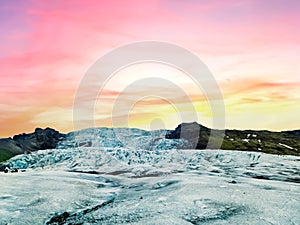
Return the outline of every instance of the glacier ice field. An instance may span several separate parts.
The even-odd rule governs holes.
[[[98,224],[166,224],[170,225],[215,224],[255,224],[259,225],[270,224],[300,224],[300,158],[295,156],[282,156],[253,152],[214,150],[195,150],[187,148],[189,144],[187,140],[179,139],[164,139],[167,130],[148,131],[126,128],[92,128],[69,133],[65,139],[59,143],[56,149],[38,151],[33,153],[15,156],[5,163],[12,169],[19,169],[18,173],[0,173],[0,224]]]

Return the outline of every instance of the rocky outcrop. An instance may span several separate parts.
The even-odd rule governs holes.
[[[33,133],[16,135],[12,138],[6,138],[0,139],[0,161],[3,161],[15,155],[19,154],[28,153],[39,150],[50,149],[56,148],[58,142],[62,140],[66,136],[51,128],[42,129],[37,127]]]
[[[19,154],[23,153],[23,151],[16,143],[12,138],[2,138],[4,139],[0,139],[0,149],[9,149],[12,154]]]
[[[15,143],[13,139],[9,138],[4,138],[0,139],[0,162],[10,158],[15,155],[24,153],[23,152],[23,150]]]
[[[195,122],[193,123],[183,123],[178,126],[174,131],[169,132],[166,134],[166,138],[171,139],[178,139],[180,138],[185,139],[191,142],[194,148],[199,149],[205,149],[207,145],[211,130],[208,128]]]
[[[28,152],[37,151],[35,150],[51,149],[55,148],[58,142],[63,139],[64,135],[55,130],[51,128],[41,129],[42,128],[37,128],[36,127],[35,132],[28,134],[22,134],[16,135],[12,138],[16,143],[25,153]]]
[[[287,155],[295,155],[300,156],[300,130],[278,132],[274,132],[262,130],[263,131],[247,130],[225,130],[221,131],[210,129],[195,122],[193,123],[185,123],[181,124],[174,130],[170,131],[166,134],[166,138],[171,139],[178,139],[180,138],[188,140],[193,143],[196,149],[200,149],[213,148],[207,146],[208,141],[212,142],[220,143],[222,142],[220,149],[230,150],[254,151],[274,154]],[[213,136],[220,133],[224,135]],[[217,147],[221,145],[216,144]]]

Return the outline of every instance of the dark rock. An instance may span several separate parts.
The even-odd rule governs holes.
[[[91,147],[92,145],[92,141],[86,141],[78,143],[78,147]]]
[[[34,132],[27,134],[23,133],[23,134],[16,135],[12,138],[6,138],[0,139],[0,162],[8,159],[16,155],[25,153],[29,153],[34,151],[48,149],[52,149],[56,148],[58,142],[62,140],[65,136],[65,134],[62,134],[55,130],[51,128],[41,129],[43,128],[36,128]]]
[[[60,133],[57,131],[51,128],[42,129],[40,128],[36,128],[34,133],[26,134],[14,135],[13,139],[17,144],[19,146],[23,149],[24,152],[30,152],[39,150],[50,149],[56,148],[57,143],[66,135]]]
[[[4,170],[4,173],[8,173],[9,172],[9,168],[7,166]]]
[[[45,224],[58,224],[60,225],[65,224],[65,223],[67,219],[70,215],[68,212],[65,212],[59,215],[54,216]]]
[[[13,173],[17,173],[18,172],[18,168],[17,170],[16,168],[11,171]]]
[[[3,138],[1,139],[0,140],[0,149],[8,149],[14,154],[19,154],[23,152],[21,148],[17,145],[13,139],[9,138]]]
[[[193,145],[195,149],[206,149],[208,148],[213,149],[218,148],[226,150],[233,150],[252,151],[283,155],[293,155],[300,156],[300,130],[273,132],[265,130],[261,130],[257,131],[253,130],[217,130],[208,128],[195,122],[193,123],[186,123],[180,124],[174,131],[168,131],[165,137],[169,139],[177,139],[181,138],[190,141]],[[208,146],[208,141],[210,142],[210,146]],[[255,166],[255,164],[249,166]]]
[[[191,123],[183,123],[178,126],[174,131],[169,132],[166,134],[166,138],[171,139],[184,139],[189,140],[196,149],[205,149],[207,145],[210,134],[210,129],[195,122]]]

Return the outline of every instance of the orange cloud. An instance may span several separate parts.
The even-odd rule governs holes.
[[[214,74],[224,94],[226,107],[229,117],[228,127],[237,127],[262,126],[274,129],[286,129],[300,125],[299,120],[292,115],[296,113],[300,96],[299,91],[299,55],[300,47],[299,12],[300,4],[296,1],[289,1],[289,5],[282,1],[239,1],[235,0],[219,1],[175,1],[159,0],[143,2],[137,0],[127,1],[91,1],[87,2],[78,0],[70,2],[48,2],[35,0],[18,4],[7,1],[0,5],[0,24],[3,29],[0,39],[0,109],[1,137],[20,132],[31,131],[37,126],[44,126],[43,120],[55,127],[66,130],[72,130],[72,117],[70,116],[77,87],[89,67],[100,57],[111,49],[130,42],[153,39],[174,43],[191,50],[203,60]],[[142,88],[123,94],[116,84],[114,89],[103,90],[98,97],[102,118],[109,118],[114,100],[122,93],[124,108],[134,96],[142,96],[150,94]],[[137,123],[155,115],[142,112],[142,107],[151,106],[163,116],[170,112],[166,102],[159,99],[148,99],[140,102],[140,109],[130,117],[136,119]],[[210,114],[205,94],[196,92],[188,82],[180,87],[186,91],[189,98],[196,106],[197,111],[208,118]],[[187,109],[185,96],[165,87],[158,90],[163,97],[179,105],[183,111]],[[77,98],[88,105],[96,96],[90,96],[88,88],[85,93]],[[275,119],[270,122],[258,119],[262,112],[262,117],[272,114]],[[285,124],[276,122],[276,118],[282,118],[281,113],[286,116]],[[53,122],[45,119],[53,117]],[[259,122],[251,121],[252,117]],[[174,114],[174,122],[178,122]],[[285,111],[280,111],[283,106]]]

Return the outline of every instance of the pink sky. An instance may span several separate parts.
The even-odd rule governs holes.
[[[300,68],[299,64],[300,54],[300,1],[268,0],[228,0],[220,1],[212,0],[169,1],[165,0],[137,1],[7,1],[0,4],[0,25],[1,29],[0,44],[0,110],[0,136],[4,137],[23,132],[30,132],[36,127],[50,126],[65,132],[71,131],[73,127],[72,120],[73,99],[81,79],[89,67],[100,57],[114,48],[137,41],[154,40],[169,42],[184,47],[197,55],[209,68],[218,82],[224,97],[226,112],[226,128],[283,130],[300,128],[300,88]],[[146,128],[151,119],[173,117],[167,102],[156,99],[146,99],[136,104],[131,116],[131,126]],[[121,91],[116,84],[105,91],[101,97],[111,96],[102,106],[104,115],[99,125],[110,126],[111,122],[104,118],[109,118],[112,101]],[[202,116],[203,124],[209,124],[210,116],[204,99],[192,91],[189,94]],[[174,122],[166,121],[166,128],[175,128],[178,122],[175,118]],[[137,79],[143,72],[147,73],[147,66],[144,71],[132,73]],[[182,84],[188,90],[189,84]],[[143,96],[143,90],[138,94]],[[178,104],[182,103],[178,97]]]

